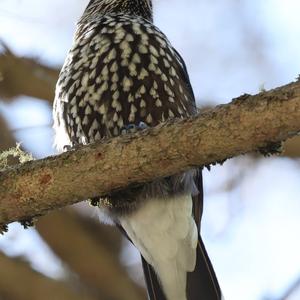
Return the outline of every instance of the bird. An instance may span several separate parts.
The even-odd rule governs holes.
[[[194,95],[184,60],[165,35],[153,22],[153,9],[151,0],[90,0],[77,24],[72,45],[68,53],[57,81],[53,109],[55,136],[55,144],[58,150],[63,151],[77,146],[142,130],[155,126],[174,118],[184,118],[197,114],[197,109]],[[188,171],[152,181],[148,183],[130,186],[122,190],[112,192],[92,199],[92,203],[96,204],[101,215],[119,228],[141,253],[143,267],[149,300],[218,300],[223,298],[215,272],[205,249],[200,233],[200,224],[203,207],[203,192],[201,168],[195,168]]]

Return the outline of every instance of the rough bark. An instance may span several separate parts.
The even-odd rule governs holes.
[[[58,156],[28,163],[12,170],[7,170],[0,175],[0,224],[3,224],[41,214],[53,209],[77,202],[87,198],[103,195],[113,190],[123,188],[131,184],[141,183],[186,170],[192,167],[206,165],[267,146],[269,142],[280,141],[297,134],[300,129],[300,82],[295,82],[270,91],[261,93],[255,96],[245,95],[235,99],[229,104],[220,106],[192,118],[167,123],[137,134],[119,137],[94,144],[82,147],[75,151],[71,151]]]

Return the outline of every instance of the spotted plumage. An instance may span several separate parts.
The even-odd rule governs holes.
[[[144,122],[150,126],[154,126],[170,118],[179,117],[185,117],[194,113],[195,109],[192,92],[187,83],[183,62],[162,32],[150,22],[141,17],[136,17],[133,22],[132,17],[120,14],[99,17],[87,23],[79,23],[78,30],[74,44],[63,67],[57,86],[57,90],[55,107],[57,114],[55,126],[60,126],[59,121],[62,115],[66,118],[65,129],[72,143],[88,143],[104,137],[119,135],[122,127],[126,124]],[[60,144],[59,139],[56,144]]]
[[[138,128],[142,124],[149,127],[154,126],[171,118],[183,118],[196,113],[195,101],[184,62],[167,38],[153,23],[151,0],[91,0],[77,25],[74,41],[63,66],[57,83],[54,107],[54,127],[56,131],[55,143],[58,149],[79,144],[87,144],[104,138],[117,136],[132,125]],[[106,197],[92,200],[123,230],[140,251],[143,256],[147,283],[157,283],[157,289],[149,290],[150,299],[163,300],[195,300],[199,297],[186,291],[187,281],[187,273],[195,270],[197,251],[204,250],[199,246],[196,222],[193,217],[197,206],[201,207],[201,197],[193,203],[192,194],[197,192],[195,178],[200,178],[196,170],[162,179],[139,186],[130,187],[125,190],[112,193]],[[208,258],[204,258],[209,286],[210,296],[202,299],[210,300],[220,299],[220,291]],[[198,189],[201,195],[201,183]],[[204,284],[201,280],[200,286]]]

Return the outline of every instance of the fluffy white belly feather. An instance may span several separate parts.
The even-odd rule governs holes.
[[[150,199],[136,212],[129,216],[120,217],[120,223],[125,230],[132,241],[148,263],[152,265],[158,276],[168,300],[186,300],[186,284],[187,272],[194,271],[196,260],[196,250],[198,238],[197,229],[195,222],[192,216],[192,199],[191,195],[183,195],[165,199]]]

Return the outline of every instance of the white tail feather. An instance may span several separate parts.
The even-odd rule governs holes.
[[[136,212],[129,216],[120,217],[120,223],[127,233],[130,238],[146,260],[150,264],[154,267],[162,286],[168,300],[186,300],[186,285],[187,271],[194,271],[196,260],[197,232],[197,228],[192,215],[192,197],[189,195],[183,195],[167,199],[150,199]]]

